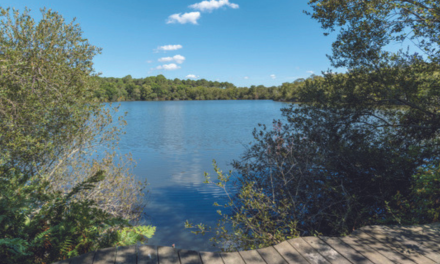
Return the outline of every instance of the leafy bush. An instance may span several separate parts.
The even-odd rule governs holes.
[[[139,242],[144,243],[147,241],[147,238],[152,238],[155,232],[156,228],[151,226],[136,226],[134,227],[125,227],[119,230],[117,230],[118,236],[117,242],[117,246],[126,246],[135,244]]]
[[[85,200],[93,200],[102,209],[114,217],[120,217],[129,220],[133,223],[138,223],[146,206],[145,196],[146,192],[146,182],[138,182],[130,172],[133,162],[130,156],[117,156],[115,151],[110,153],[106,153],[103,159],[96,159],[96,149],[90,146],[87,150],[91,153],[79,153],[71,156],[62,161],[52,175],[48,179],[51,183],[51,187],[54,191],[58,191],[65,195],[71,191],[73,186],[79,184],[100,170],[106,171],[106,178],[96,184],[95,188],[81,192],[75,195],[74,199],[78,201]],[[87,142],[91,145],[96,142]]]
[[[142,198],[144,184],[135,184],[124,164],[116,164],[115,152],[108,153],[102,160],[94,156],[95,146],[102,145],[111,149],[121,131],[114,125],[110,110],[94,100],[94,94],[98,87],[95,81],[92,58],[101,51],[81,36],[82,32],[79,25],[73,23],[66,24],[61,15],[50,10],[41,10],[43,18],[36,23],[27,10],[23,12],[0,8],[0,202],[0,258],[8,263],[46,263],[75,256],[97,248],[143,242],[155,232],[153,227],[132,227],[131,222],[139,219],[143,207]]]
[[[215,166],[218,175],[216,184],[229,194],[229,203],[220,206],[226,209],[221,213],[222,217],[215,231],[213,241],[225,250],[250,249],[273,245],[295,236],[320,234],[327,235],[345,235],[365,225],[404,222],[397,220],[396,216],[404,219],[412,216],[412,223],[424,223],[435,221],[439,213],[438,198],[438,175],[427,167],[420,172],[420,165],[432,155],[435,142],[424,141],[421,145],[411,144],[407,141],[394,141],[397,131],[390,129],[377,130],[377,121],[370,116],[356,117],[356,112],[349,109],[320,108],[312,106],[295,106],[283,110],[288,122],[275,121],[273,129],[264,128],[254,131],[255,142],[246,150],[241,160],[233,161],[233,167],[238,176],[236,186],[229,186],[231,174],[225,175]],[[215,230],[199,224],[197,234]],[[194,227],[189,222],[186,227]]]
[[[93,189],[97,183],[105,179],[104,171],[100,171],[75,187],[67,195],[63,195],[59,192],[48,192],[44,190],[50,186],[49,182],[41,182],[35,179],[31,179],[25,183],[19,181],[21,177],[17,175],[1,178],[0,211],[0,220],[2,224],[0,230],[0,255],[9,263],[46,263],[71,257],[104,247],[134,244],[139,241],[144,242],[146,237],[151,238],[154,233],[155,228],[149,227],[132,227],[126,219],[114,217],[98,207],[94,201],[73,199],[76,195],[84,191]]]
[[[427,161],[437,162],[439,153],[437,134],[439,124],[435,116],[430,114],[435,103],[423,93],[410,99],[421,103],[426,112],[414,107],[410,108],[389,103],[371,104],[367,97],[363,102],[358,99],[371,86],[380,85],[376,75],[385,74],[391,79],[405,83],[417,79],[419,90],[434,90],[437,84],[431,79],[435,73],[426,68],[409,73],[415,67],[411,65],[394,70],[384,68],[379,72],[368,74],[355,71],[345,74],[328,76],[325,80],[306,81],[299,95],[308,99],[309,104],[295,105],[282,110],[286,121],[275,121],[272,130],[264,126],[253,133],[255,141],[245,152],[242,159],[233,162],[233,167],[238,176],[237,182],[238,194],[230,196],[230,203],[225,206],[227,210],[217,228],[214,240],[226,250],[256,248],[275,244],[292,236],[320,234],[329,235],[344,235],[365,225],[402,222],[425,223],[436,220],[435,215],[439,213],[439,207],[435,203],[437,193],[426,186],[436,186],[435,174],[429,176],[419,171]],[[217,179],[224,184],[230,180],[224,175]],[[203,226],[198,226],[202,233],[208,230]],[[420,211],[408,210],[409,206]]]
[[[387,208],[392,217],[390,218],[400,224],[408,225],[413,224],[438,222],[440,214],[440,169],[439,164],[428,164],[422,167],[419,167],[417,172],[413,177],[413,184],[411,188],[411,194],[407,197],[404,196],[399,192],[395,195],[391,201],[387,202]]]

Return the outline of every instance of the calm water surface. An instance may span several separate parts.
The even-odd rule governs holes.
[[[253,139],[252,132],[259,122],[270,126],[273,119],[281,119],[280,109],[288,104],[266,100],[257,101],[176,101],[154,102],[121,102],[120,111],[128,113],[126,120],[128,124],[125,129],[126,134],[122,136],[119,145],[123,153],[131,152],[138,165],[133,172],[139,180],[147,178],[149,185],[149,202],[146,212],[148,216],[146,221],[158,228],[155,235],[148,244],[168,246],[175,244],[178,248],[209,251],[215,250],[209,241],[209,236],[194,235],[184,228],[185,219],[195,223],[202,223],[214,226],[218,220],[217,208],[212,206],[215,201],[220,202],[225,200],[222,190],[203,183],[205,171],[215,177],[212,165],[212,159],[216,160],[219,167],[225,172],[231,169],[230,162],[234,159],[238,159],[244,150],[244,145],[248,145]]]

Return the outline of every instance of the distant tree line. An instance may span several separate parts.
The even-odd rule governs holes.
[[[133,78],[129,75],[122,78],[106,77],[95,77],[99,84],[99,89],[95,91],[95,97],[104,102],[113,101],[140,101],[163,100],[248,100],[267,99],[285,101],[297,101],[297,91],[304,86],[305,82],[322,78],[321,76],[312,75],[306,79],[301,78],[289,83],[286,82],[279,86],[274,86],[268,87],[261,85],[257,86],[253,85],[249,87],[237,87],[233,84],[228,82],[209,81],[204,79],[196,80],[167,79],[162,75],[152,76],[144,78]]]

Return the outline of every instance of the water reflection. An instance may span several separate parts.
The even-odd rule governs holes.
[[[244,150],[243,145],[253,141],[252,130],[258,123],[271,124],[273,119],[281,118],[280,108],[286,104],[270,101],[172,101],[170,102],[127,102],[121,103],[120,111],[128,113],[127,118],[126,134],[122,136],[119,145],[121,151],[126,153],[131,152],[133,157],[137,162],[137,166],[133,172],[140,181],[147,178],[149,183],[150,197],[149,205],[146,212],[148,216],[147,221],[157,227],[156,235],[148,243],[158,245],[170,245],[175,244],[180,248],[209,251],[215,249],[211,247],[208,236],[196,236],[184,229],[184,222],[188,220],[194,223],[202,223],[214,226],[219,216],[215,213],[218,208],[211,206],[216,201],[220,203],[226,199],[221,189],[203,184],[205,171],[209,172],[215,178],[212,166],[212,159],[216,159],[218,166],[225,172],[232,168],[228,165],[233,159],[237,159]]]
[[[160,245],[170,245],[175,244],[178,248],[209,251],[210,250],[215,250],[208,241],[209,237],[191,234],[190,230],[185,230],[184,226],[184,222],[188,220],[193,223],[197,224],[201,222],[208,225],[215,226],[217,218],[212,216],[217,215],[216,208],[212,206],[214,200],[223,203],[226,201],[219,189],[210,188],[206,186],[189,185],[183,186],[155,188],[151,193],[151,201],[148,207],[151,222],[159,224],[158,229],[158,235],[149,241],[149,244]]]

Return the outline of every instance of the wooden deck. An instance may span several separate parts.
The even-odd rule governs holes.
[[[334,237],[304,237],[288,240],[274,246],[256,250],[225,253],[221,252],[199,252],[188,250],[179,250],[171,247],[141,246],[135,246],[103,249],[67,260],[58,262],[56,264],[148,264],[194,264],[198,263],[211,264],[229,264],[260,263],[264,264],[307,263],[319,264],[324,263],[332,263],[336,264],[355,263],[369,264],[376,263],[384,264],[391,263],[440,263],[440,223],[428,225],[407,227],[395,226],[370,226],[361,228],[349,236],[340,238]]]

